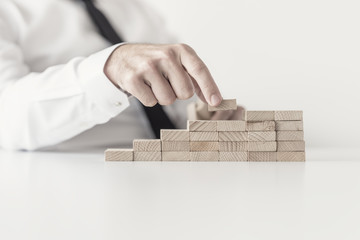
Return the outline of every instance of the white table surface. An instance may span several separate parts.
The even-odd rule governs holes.
[[[360,239],[360,149],[307,149],[307,163],[255,163],[231,162],[104,162],[102,153],[63,153],[45,152],[33,153],[0,151],[0,239],[124,239],[247,239],[327,239]]]

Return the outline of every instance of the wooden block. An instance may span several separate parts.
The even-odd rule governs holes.
[[[133,161],[133,149],[107,149],[105,152],[105,161]]]
[[[277,141],[300,141],[304,140],[304,132],[302,131],[278,131],[277,134]]]
[[[161,140],[159,139],[137,139],[133,140],[133,146],[134,152],[154,152],[161,151]]]
[[[187,105],[187,114],[188,120],[206,120],[211,119],[212,115],[216,112],[209,112],[208,109],[208,104],[205,103],[200,100],[196,101],[198,102],[192,102]]]
[[[303,120],[303,112],[301,111],[295,111],[291,110],[289,111],[275,111],[275,120],[286,120],[290,121],[301,120],[299,121]]]
[[[265,131],[261,132],[248,132],[249,136],[249,141],[266,142],[276,141],[276,132],[274,131]]]
[[[190,152],[162,152],[162,161],[190,161]]]
[[[214,113],[215,112],[209,112],[208,109],[208,104],[205,103],[200,100],[199,99],[196,103],[196,108],[197,118],[198,116],[197,120],[206,120],[211,119],[211,118]]]
[[[248,132],[219,132],[219,142],[226,141],[232,142],[241,141],[248,141]]]
[[[303,141],[278,141],[277,144],[277,151],[280,152],[304,152],[305,150],[305,142]]]
[[[305,160],[305,152],[277,152],[277,161],[282,162],[304,162]]]
[[[277,152],[249,152],[249,161],[256,162],[260,162],[277,161]]]
[[[244,152],[248,151],[248,142],[219,142],[219,151],[222,152]]]
[[[219,151],[219,143],[217,142],[190,142],[190,151],[209,151],[207,152],[214,151]]]
[[[247,111],[246,114],[246,118],[248,122],[269,121],[274,121],[275,119],[275,111]]]
[[[134,152],[134,161],[161,161],[161,156],[162,152]]]
[[[277,149],[277,142],[248,142],[248,147],[249,151],[258,152],[275,152]]]
[[[219,152],[190,152],[190,161],[219,161]]]
[[[217,121],[217,131],[245,131],[246,129],[246,121],[236,120],[226,120],[224,121]]]
[[[248,161],[248,152],[220,152],[219,155],[219,161]]]
[[[218,140],[218,132],[190,132],[190,141],[213,141],[217,142]]]
[[[246,125],[246,131],[275,131],[275,121],[262,121],[258,122],[247,122]]]
[[[162,129],[161,132],[161,140],[164,141],[189,141],[189,131],[185,130],[174,130]]]
[[[216,132],[217,130],[217,123],[218,122],[209,120],[209,121],[204,120],[200,120],[192,121],[190,120],[186,123],[188,123],[188,130],[194,132],[199,132],[203,131],[212,132]]]
[[[276,131],[302,131],[303,129],[303,121],[276,121]]]
[[[236,99],[223,99],[221,103],[216,107],[208,105],[208,111],[217,111],[232,110],[236,110],[237,108],[237,106]]]
[[[165,152],[186,152],[190,151],[190,142],[186,141],[162,141],[162,151]]]

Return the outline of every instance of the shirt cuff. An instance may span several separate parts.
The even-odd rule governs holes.
[[[115,86],[107,77],[104,72],[104,66],[106,62],[114,50],[118,47],[125,43],[121,43],[112,46],[94,54],[83,60],[79,65],[78,72],[80,80],[85,88],[86,93],[91,100],[102,114],[106,114],[109,116],[104,116],[104,118],[110,117],[111,118],[117,115],[129,106],[129,102],[127,94],[126,94]]]

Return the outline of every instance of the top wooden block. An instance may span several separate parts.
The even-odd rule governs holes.
[[[196,131],[201,132],[208,132],[217,131],[217,122],[215,121],[211,121],[201,120],[191,121],[192,120],[188,121],[188,130],[196,132]]]
[[[237,106],[236,99],[225,99],[216,107],[208,105],[208,111],[217,111],[232,110],[236,110],[237,108]]]
[[[246,114],[246,120],[250,122],[267,121],[274,121],[275,119],[275,111],[247,111]]]
[[[303,112],[301,111],[297,111],[291,110],[289,111],[275,111],[275,120],[278,121],[284,120],[287,121],[299,121],[303,120]]]
[[[166,141],[189,141],[189,131],[185,130],[174,130],[162,129],[161,132],[161,140]]]
[[[137,139],[133,140],[133,146],[134,152],[160,152],[161,150],[161,140],[157,139],[153,140],[145,139]]]

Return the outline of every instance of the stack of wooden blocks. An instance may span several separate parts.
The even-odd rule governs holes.
[[[246,111],[242,120],[236,120],[210,121],[200,120],[188,121],[188,128],[185,130],[161,130],[161,135],[160,139],[152,140],[133,140],[133,149],[108,149],[105,153],[105,159],[108,161],[280,161],[305,161],[305,148],[302,111]],[[229,100],[224,100],[222,104],[216,108],[209,108],[209,110],[224,110],[236,108],[236,102]]]

